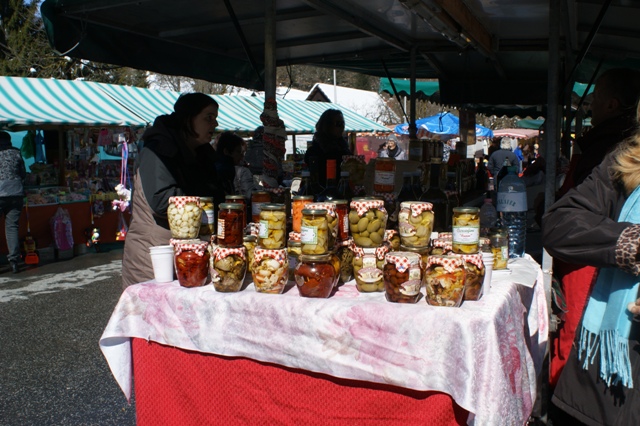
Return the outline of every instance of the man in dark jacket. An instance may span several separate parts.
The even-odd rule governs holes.
[[[11,143],[11,136],[6,132],[0,132],[0,214],[4,214],[5,218],[5,230],[8,249],[8,254],[7,258],[10,264],[13,273],[19,273],[20,247],[18,232],[19,221],[23,205],[24,195],[24,189],[23,185],[26,174],[25,164],[19,149],[13,147]]]

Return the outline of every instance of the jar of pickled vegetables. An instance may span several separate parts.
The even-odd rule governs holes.
[[[390,158],[380,158],[376,158],[374,173],[374,182],[373,189],[377,192],[393,192],[395,187],[395,176],[396,164],[394,159]]]
[[[229,203],[233,203],[242,204],[243,208],[242,210],[243,216],[243,220],[242,224],[243,232],[244,234],[244,229],[246,228],[247,222],[247,201],[243,195],[226,195],[225,198],[225,202]]]
[[[252,220],[254,223],[258,223],[260,219],[259,217],[260,211],[263,205],[271,202],[271,196],[269,192],[265,191],[253,191],[251,199],[251,208]]]
[[[329,228],[327,220],[327,210],[323,209],[303,209],[300,239],[302,246],[302,254],[325,254],[329,252]]]
[[[213,197],[200,197],[200,207],[202,210],[200,231],[199,232],[200,235],[210,235],[215,232],[214,225],[214,221],[215,217]]]
[[[289,240],[287,244],[288,262],[289,280],[294,280],[294,271],[298,263],[299,257],[301,254],[301,249],[302,243],[299,241],[295,241]]]
[[[254,251],[254,262],[252,274],[255,290],[261,293],[280,294],[283,292],[288,280],[288,257],[286,249],[265,249],[256,247]]]
[[[401,239],[397,230],[393,229],[386,229],[385,231],[384,242],[388,244],[391,251],[399,251],[401,244]]]
[[[202,212],[200,204],[200,197],[192,196],[173,196],[169,198],[169,203],[167,211],[168,220],[172,238],[177,239],[192,239],[198,237],[200,229]]]
[[[337,212],[337,205],[331,202],[316,202],[308,204],[305,208],[312,210],[317,210],[321,209],[327,211],[328,239],[328,244],[329,250],[333,250],[336,242],[339,231],[339,220]]]
[[[447,238],[439,237],[432,240],[430,245],[432,245],[431,252],[432,255],[447,255],[452,253],[452,240]]]
[[[465,272],[466,272],[464,296],[463,300],[478,300],[482,297],[483,291],[483,286],[485,273],[485,269],[481,252],[476,254],[460,255],[465,262]]]
[[[292,197],[292,228],[293,232],[299,233],[301,232],[302,212],[306,205],[313,202],[313,195],[304,195],[302,196],[296,196]]]
[[[383,269],[383,276],[384,280],[385,294],[387,301],[398,303],[415,303],[419,300],[423,277],[422,258],[417,253],[407,252],[390,252],[385,255],[385,263]]]
[[[341,283],[345,283],[349,281],[353,278],[353,260],[354,254],[350,247],[353,245],[353,240],[350,238],[346,240],[337,243],[336,253],[340,260],[340,267],[339,280]]]
[[[428,263],[428,259],[431,254],[431,247],[417,248],[401,245],[398,251],[405,252],[410,252],[418,254],[421,258],[422,262],[421,264],[423,271],[423,286],[424,284],[424,278],[426,275],[426,271]]]
[[[354,254],[352,265],[357,289],[361,292],[380,292],[384,291],[383,269],[385,256],[388,251],[388,246],[384,245],[376,248],[364,248],[353,245],[351,248]]]
[[[506,269],[509,257],[508,246],[508,234],[506,230],[497,228],[491,228],[488,235],[490,240],[491,250],[494,256],[493,270]]]
[[[223,247],[241,247],[243,244],[243,238],[244,236],[242,224],[243,216],[243,205],[238,203],[221,203],[219,206],[217,226],[217,243]]]
[[[368,198],[361,198],[351,201],[349,215],[350,231],[356,245],[360,247],[378,247],[383,243],[388,214],[384,207],[384,200]]]
[[[453,211],[452,236],[453,236],[452,244],[453,252],[459,254],[470,254],[477,253],[479,250],[480,224],[479,213],[479,208],[475,207],[455,207]]]
[[[213,283],[215,290],[219,292],[237,292],[242,288],[247,268],[247,261],[246,248],[242,246],[230,248],[217,247],[213,252],[210,268],[211,279]]]
[[[434,220],[433,205],[428,202],[405,201],[400,204],[400,209],[398,221],[398,227],[401,241],[404,246],[419,248],[428,247],[433,229]]]
[[[243,237],[243,246],[246,248],[248,261],[248,271],[251,272],[253,271],[254,252],[256,245],[257,237],[252,235],[248,235]]]
[[[186,240],[171,239],[170,242],[174,249],[174,260],[176,273],[180,285],[184,287],[197,287],[206,284],[209,274],[209,263],[210,255],[208,249],[209,242],[193,239],[184,239]]]
[[[330,202],[336,205],[335,209],[337,214],[338,220],[338,228],[337,241],[344,241],[349,239],[349,218],[348,220],[349,206],[348,201],[346,200],[337,199]]]
[[[262,248],[271,249],[281,249],[285,248],[286,236],[286,216],[284,204],[263,204],[259,216],[258,246]]]
[[[426,295],[426,300],[429,305],[435,306],[458,307],[462,302],[464,293],[466,274],[465,267],[465,263],[461,256],[457,255],[431,255],[428,260],[427,271],[425,279]]]
[[[332,254],[328,254],[310,255],[302,254],[294,273],[296,285],[298,289],[300,296],[314,298],[328,298],[333,290],[337,277],[337,272],[332,262]]]

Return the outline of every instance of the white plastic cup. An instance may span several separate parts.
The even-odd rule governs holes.
[[[489,294],[489,292],[491,285],[492,274],[494,259],[494,253],[482,252],[482,256],[485,269],[485,273],[483,283],[483,295]]]
[[[172,245],[164,245],[162,246],[157,246],[149,248],[154,273],[155,281],[158,283],[170,282],[174,280],[174,250]]]

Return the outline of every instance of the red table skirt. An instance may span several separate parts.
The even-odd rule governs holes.
[[[343,379],[243,358],[233,358],[188,351],[138,339],[133,339],[133,360],[137,422],[138,426],[151,425],[317,425],[465,425],[469,413],[457,405],[448,394],[436,392],[417,391],[386,385]]]

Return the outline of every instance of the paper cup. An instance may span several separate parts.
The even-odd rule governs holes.
[[[491,286],[492,273],[493,267],[494,257],[493,253],[482,252],[483,261],[485,268],[485,272],[483,284],[483,293],[484,295],[488,294]]]
[[[150,255],[153,267],[155,282],[162,283],[174,281],[174,251],[172,245],[164,245],[162,246],[150,247]]]

